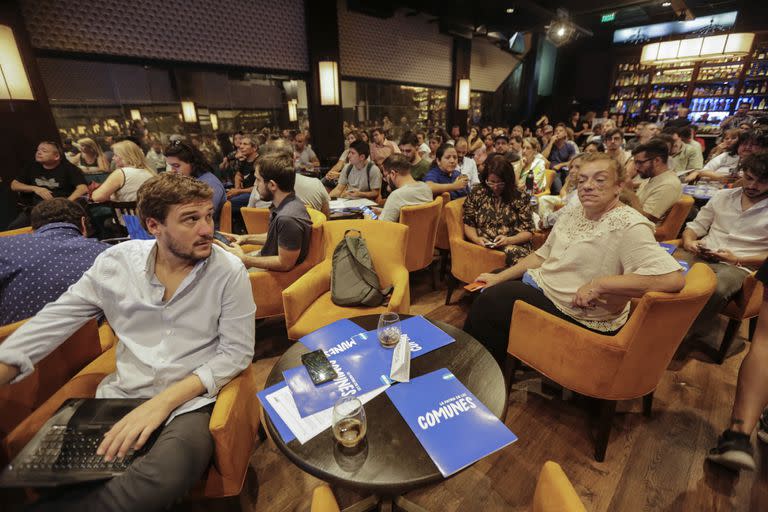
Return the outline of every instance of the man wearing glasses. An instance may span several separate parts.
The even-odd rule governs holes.
[[[638,146],[633,150],[634,164],[637,174],[644,179],[640,184],[636,194],[626,187],[621,198],[626,202],[644,215],[650,220],[658,225],[664,218],[675,203],[680,199],[682,192],[682,185],[676,174],[669,169],[667,161],[669,151],[666,143],[659,139],[653,139],[647,143]]]

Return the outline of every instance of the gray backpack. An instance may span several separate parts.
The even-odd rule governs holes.
[[[347,230],[343,238],[336,247],[332,259],[331,286],[332,300],[334,304],[344,307],[357,306],[378,307],[384,303],[387,295],[392,291],[392,287],[381,291],[379,279],[374,269],[366,243],[360,232],[356,230]],[[358,236],[348,236],[352,232],[357,233]]]

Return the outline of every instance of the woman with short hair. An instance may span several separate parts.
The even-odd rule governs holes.
[[[543,192],[546,188],[546,174],[547,162],[541,154],[541,147],[539,141],[534,137],[527,137],[523,139],[522,148],[522,164],[520,169],[519,186],[526,189],[528,188],[527,181],[530,174],[533,178],[532,194],[537,194]]]
[[[686,284],[680,266],[654,239],[655,226],[640,213],[618,201],[624,179],[622,166],[603,152],[583,156],[577,182],[580,206],[568,209],[558,220],[544,245],[509,268],[497,274],[483,273],[475,279],[485,283],[485,289],[473,304],[463,329],[483,343],[501,364],[505,360],[512,313],[516,301],[523,301],[564,320],[605,335],[613,335],[623,326],[629,315],[630,299],[650,291],[677,292]],[[510,328],[526,328],[514,325]]]
[[[484,170],[481,174],[481,183],[474,186],[464,204],[463,215],[464,233],[466,238],[475,244],[504,252],[506,266],[514,265],[520,259],[528,255],[532,249],[531,243],[533,227],[532,213],[528,196],[518,189],[512,164],[502,155],[493,155],[486,163]]]

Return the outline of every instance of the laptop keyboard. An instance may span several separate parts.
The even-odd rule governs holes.
[[[97,449],[108,429],[98,430],[78,430],[64,426],[52,426],[34,452],[29,456],[20,461],[15,465],[17,470],[40,471],[64,471],[71,472],[75,471],[96,472],[124,472],[136,457],[136,453],[130,451],[124,459],[116,459],[111,462],[105,462],[103,457],[96,454]]]

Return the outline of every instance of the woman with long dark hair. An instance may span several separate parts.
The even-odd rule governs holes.
[[[214,219],[214,226],[218,228],[222,208],[226,200],[226,193],[222,183],[214,174],[214,168],[200,151],[191,145],[181,141],[174,141],[166,148],[164,152],[170,171],[195,178],[206,183],[213,189]]]
[[[532,213],[528,196],[517,188],[515,173],[512,164],[501,155],[494,155],[486,161],[480,184],[474,186],[464,204],[463,220],[465,237],[476,244],[504,252],[506,266],[514,265],[520,259],[528,255],[532,249],[531,243],[533,227]]]
[[[435,196],[439,195],[445,192],[449,192],[451,200],[457,198],[466,196],[468,192],[468,177],[464,175],[457,169],[458,163],[458,155],[454,147],[448,144],[442,144],[437,148],[432,166],[423,179],[429,186]]]

